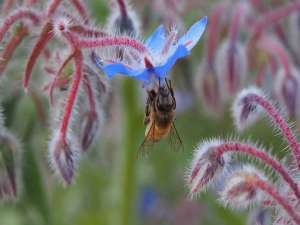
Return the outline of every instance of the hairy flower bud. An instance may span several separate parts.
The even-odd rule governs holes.
[[[88,100],[89,103],[82,106],[82,111],[84,111],[82,116],[81,127],[80,125],[81,133],[81,140],[82,148],[84,151],[88,149],[90,145],[91,145],[99,138],[102,127],[104,123],[105,118],[104,114],[104,108],[108,97],[109,89],[108,84],[104,78],[104,77],[100,76],[93,71],[92,68],[86,65],[84,68],[85,81],[84,86],[85,92],[85,96]]]
[[[255,182],[258,179],[265,181],[268,180],[258,171],[254,168],[250,166],[243,166],[242,168],[235,171],[231,173],[228,177],[225,182],[224,188],[220,194],[221,196],[221,201],[225,204],[237,209],[241,209],[246,208],[253,203],[262,200],[263,195],[262,194],[258,187],[256,187]]]
[[[216,180],[219,174],[223,171],[225,164],[227,160],[226,156],[217,157],[214,153],[214,149],[222,143],[218,140],[212,140],[210,141],[202,142],[195,150],[192,163],[188,173],[188,184],[190,187],[190,191],[192,194],[201,192],[204,189],[209,186],[211,182]]]
[[[291,151],[292,151],[294,159],[297,164],[298,168],[300,168],[300,146],[293,131],[292,130],[285,119],[278,110],[267,97],[264,96],[258,89],[254,88],[249,88],[242,91],[237,97],[233,105],[233,117],[235,121],[236,127],[241,130],[242,130],[248,125],[255,121],[258,117],[258,113],[261,109],[263,109],[266,114],[270,119],[274,126],[279,129],[281,134],[284,138],[288,144]],[[257,110],[258,106],[259,107],[259,111]]]
[[[77,138],[72,136],[73,135],[68,134],[68,136],[65,140],[59,132],[56,132],[50,142],[49,151],[49,159],[51,166],[56,174],[68,185],[72,183],[75,174],[76,164],[78,159],[79,153],[80,152],[78,147],[79,145],[77,142]]]
[[[288,19],[289,21],[288,25],[288,29],[289,35],[287,35],[289,39],[289,42],[291,46],[292,51],[299,57],[300,55],[300,48],[299,44],[300,34],[300,27],[299,23],[300,19],[300,14],[298,13],[294,13],[290,15]]]
[[[252,210],[248,218],[247,225],[266,225],[271,224],[271,216],[266,209],[262,208],[260,208]]]
[[[274,219],[273,225],[297,225],[289,215],[279,207],[278,207],[277,211],[278,213],[276,216],[275,221]],[[286,193],[287,198],[290,203],[295,211],[298,212],[299,212],[300,208],[300,200],[298,199],[290,192],[291,193]]]
[[[260,107],[258,106],[256,102],[251,99],[251,96],[255,95],[259,96],[263,96],[263,94],[260,90],[255,87],[251,87],[241,91],[234,100],[232,108],[232,114],[235,124],[236,128],[241,131],[242,131],[249,126],[256,122],[256,120],[260,117],[261,111]]]
[[[201,63],[198,74],[195,78],[194,86],[197,93],[200,97],[202,101],[205,110],[209,112],[210,113],[219,114],[223,109],[224,105],[222,99],[220,87],[220,81],[217,76],[216,73],[214,65],[210,65],[205,59],[205,61]]]
[[[121,34],[126,34],[135,36],[138,35],[139,31],[139,19],[138,19],[136,14],[127,3],[125,0],[119,0],[114,4],[114,7],[112,7],[112,11],[110,16],[108,19],[108,28],[117,32]],[[118,6],[118,10],[116,9]]]
[[[239,90],[243,87],[247,74],[247,63],[246,52],[245,48],[243,44],[239,42],[235,42],[232,44],[227,40],[222,43],[217,52],[216,59],[216,70],[218,78],[220,81],[222,96],[226,98],[231,97]]]
[[[299,71],[295,67],[291,67],[291,71],[287,75],[283,69],[278,70],[278,72],[275,79],[274,86],[274,90],[275,94],[278,99],[279,102],[283,108],[287,113],[289,117],[296,117],[300,116],[300,90],[299,92],[300,84],[300,75]]]
[[[96,113],[91,111],[89,111],[84,115],[81,126],[81,137],[82,149],[86,151],[95,139],[96,134],[97,134],[99,129],[99,125],[100,125],[98,121],[99,120]]]

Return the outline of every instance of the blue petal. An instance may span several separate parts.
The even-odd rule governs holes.
[[[208,19],[207,17],[203,17],[202,19],[192,25],[185,35],[180,38],[178,42],[178,45],[183,45],[189,50],[191,50],[197,43],[200,39],[205,30],[207,23]]]
[[[160,25],[148,38],[145,42],[146,47],[151,51],[155,53],[160,53],[163,48],[165,44],[166,38],[166,33],[165,29],[163,25]]]
[[[148,76],[147,75],[148,73],[146,69],[139,70],[135,70],[128,67],[123,64],[119,63],[115,63],[113,64],[109,64],[102,67],[102,71],[109,77],[111,78],[117,74],[126,75],[124,76],[132,77],[136,79],[143,80],[148,80]]]
[[[178,59],[182,58],[188,55],[189,53],[189,52],[185,46],[181,45],[176,49],[176,50],[167,60],[164,64],[154,68],[155,74],[160,78],[165,78],[167,75],[169,70],[171,69]]]
[[[148,71],[145,69],[139,70],[135,70],[128,67],[121,63],[113,63],[104,65],[104,64],[101,60],[97,55],[93,55],[93,60],[98,68],[102,71],[110,78],[114,77],[117,74],[121,74],[126,76],[133,77],[136,79],[145,81],[145,82],[149,80]]]

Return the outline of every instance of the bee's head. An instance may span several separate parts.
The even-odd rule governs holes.
[[[172,110],[174,106],[175,103],[172,95],[170,89],[166,86],[160,86],[158,90],[158,92],[156,102],[156,108],[160,111],[168,112]]]

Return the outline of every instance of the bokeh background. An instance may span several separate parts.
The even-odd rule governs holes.
[[[275,154],[282,158],[284,145],[265,121],[261,121],[242,135],[236,133],[230,112],[231,101],[227,101],[220,112],[209,112],[197,92],[202,87],[195,85],[196,76],[200,76],[199,66],[203,60],[208,37],[206,32],[203,38],[195,48],[190,56],[176,64],[170,75],[175,87],[178,106],[175,123],[184,145],[184,151],[175,151],[167,140],[160,141],[147,155],[136,157],[138,149],[144,138],[143,116],[145,103],[145,91],[137,81],[122,77],[118,77],[110,82],[112,92],[107,107],[106,124],[96,145],[85,154],[79,165],[76,180],[72,185],[65,187],[52,175],[47,158],[48,142],[51,131],[48,122],[49,107],[47,96],[41,93],[39,82],[43,75],[40,68],[36,68],[33,76],[36,83],[32,85],[32,95],[25,95],[21,87],[21,77],[26,56],[31,45],[29,38],[15,54],[13,62],[9,66],[0,84],[1,101],[6,119],[6,125],[21,141],[23,148],[21,171],[22,171],[20,196],[14,201],[0,204],[0,225],[109,225],[127,224],[160,225],[242,225],[247,224],[248,212],[243,211],[235,212],[220,205],[213,191],[209,191],[192,200],[189,196],[189,191],[185,181],[186,172],[192,158],[193,150],[199,141],[212,137],[225,137],[236,136],[248,138],[272,148]],[[223,1],[195,0],[182,1],[178,0],[155,0],[149,1],[131,0],[131,5],[138,16],[141,24],[141,35],[144,39],[156,27],[162,23],[167,24],[174,21],[182,31],[203,16],[209,16],[214,6]],[[109,15],[109,3],[104,0],[86,0],[94,23],[104,27]],[[261,1],[263,6],[270,10],[292,1],[270,1]],[[239,89],[254,83],[258,69],[248,68],[247,75],[249,79]],[[248,32],[247,27],[242,27],[240,41],[244,45]],[[237,1],[228,1],[229,8],[233,8]],[[226,35],[226,31],[220,35],[218,46]],[[227,10],[224,15],[230,17]],[[282,20],[283,26],[288,21]]]

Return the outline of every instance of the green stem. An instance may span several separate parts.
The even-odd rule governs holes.
[[[136,201],[136,154],[138,146],[137,145],[138,128],[139,120],[137,102],[138,102],[137,95],[136,85],[135,81],[128,79],[124,80],[122,93],[123,98],[124,118],[124,127],[123,138],[121,146],[123,146],[122,154],[120,164],[120,181],[121,183],[119,187],[120,199],[119,219],[118,224],[123,225],[130,225],[134,224],[133,218],[134,204]]]

